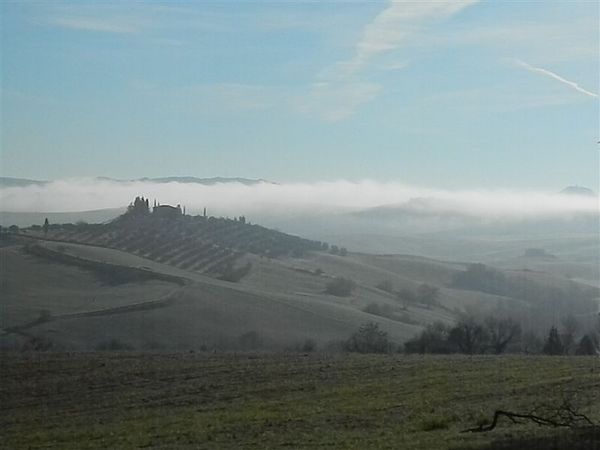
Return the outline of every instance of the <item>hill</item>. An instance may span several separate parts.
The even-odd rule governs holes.
[[[543,271],[505,269],[405,255],[376,255],[325,251],[323,244],[247,223],[243,218],[233,219],[178,215],[166,218],[149,214],[128,214],[108,224],[50,225],[47,234],[39,227],[1,235],[0,261],[9,269],[0,270],[2,294],[8,299],[0,344],[6,348],[19,348],[37,340],[65,349],[95,349],[111,341],[115,347],[178,349],[214,348],[223,350],[300,348],[309,340],[320,349],[335,349],[365,322],[377,322],[396,345],[406,341],[432,322],[454,323],[462,314],[515,316],[530,330],[541,334],[560,317],[575,313],[584,328],[596,316],[598,289]],[[338,278],[352,280],[354,288],[346,294],[333,295],[327,287]],[[14,280],[26,287],[21,295]],[[434,296],[421,297],[423,288]],[[90,301],[97,290],[101,300]]]
[[[232,275],[236,262],[247,253],[269,258],[274,258],[285,255],[300,256],[308,251],[321,250],[323,243],[316,241],[312,241],[248,223],[243,216],[235,219],[185,215],[175,208],[167,209],[168,215],[158,214],[165,207],[158,208],[155,214],[146,212],[139,214],[131,211],[108,223],[102,224],[52,224],[46,232],[39,228],[29,231],[29,235],[59,241],[79,243],[122,250],[152,260],[195,272],[207,273],[217,277],[227,277]]]
[[[38,225],[42,225],[47,218],[50,223],[58,224],[75,223],[101,223],[110,221],[121,215],[126,211],[125,207],[121,208],[110,208],[95,210],[71,212],[18,212],[0,211],[0,224],[5,227],[16,225],[23,228]]]

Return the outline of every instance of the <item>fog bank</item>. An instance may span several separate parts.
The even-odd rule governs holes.
[[[70,212],[122,207],[132,201],[135,196],[143,196],[161,203],[185,206],[188,213],[198,213],[206,206],[210,214],[227,216],[260,214],[265,215],[283,215],[336,213],[357,211],[384,206],[397,208],[407,213],[414,213],[445,216],[454,214],[494,221],[552,218],[566,218],[584,215],[599,215],[598,197],[561,194],[541,191],[500,189],[490,190],[452,190],[421,187],[394,182],[386,183],[366,180],[358,182],[343,181],[275,184],[263,182],[252,185],[237,183],[219,183],[212,185],[184,183],[158,183],[139,181],[128,182],[99,179],[68,179],[55,181],[42,186],[10,187],[0,189],[0,210],[18,212]]]

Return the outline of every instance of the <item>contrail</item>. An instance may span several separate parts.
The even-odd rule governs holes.
[[[587,90],[583,88],[576,83],[572,81],[566,79],[550,71],[545,69],[532,66],[523,61],[517,59],[515,60],[517,64],[527,69],[527,70],[547,76],[561,82],[582,93],[595,98],[599,98],[598,94]]]

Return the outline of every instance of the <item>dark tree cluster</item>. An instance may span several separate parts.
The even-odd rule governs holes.
[[[465,317],[453,326],[438,322],[429,325],[416,337],[406,342],[404,348],[406,353],[434,353],[447,354],[452,353],[475,354],[500,354],[508,352],[522,352],[531,354],[564,355],[572,354],[577,355],[596,355],[600,349],[600,340],[596,332],[590,331],[579,338],[569,319],[563,319],[562,333],[556,326],[552,326],[543,340],[530,331],[523,333],[520,324],[512,318],[489,316],[482,321],[477,320],[472,317]],[[565,341],[573,343],[565,345]]]
[[[334,254],[332,255],[347,256],[348,251],[347,250],[345,247],[341,247],[341,248],[336,245],[331,245],[329,248],[329,253]]]
[[[347,352],[366,353],[388,353],[392,351],[393,345],[391,341],[389,340],[387,332],[380,329],[378,323],[371,322],[363,325],[345,342],[343,347]]]
[[[127,209],[127,214],[134,216],[142,216],[150,214],[150,210],[149,201],[147,198],[137,196]]]
[[[471,317],[466,317],[460,320],[456,325],[450,326],[439,322],[429,325],[415,338],[405,343],[405,352],[410,353],[457,353],[472,354],[491,353],[500,354],[505,352],[510,344],[518,339],[521,333],[521,326],[511,318],[498,318],[490,316],[482,322],[478,321]]]
[[[328,295],[329,294],[342,297],[346,297],[351,295],[356,286],[356,284],[353,280],[342,277],[337,277],[332,280],[326,284],[325,291]]]
[[[600,340],[597,333],[589,332],[577,339],[575,333],[565,325],[568,321],[563,320],[563,332],[562,334],[556,326],[551,327],[545,340],[542,352],[548,355],[565,355],[574,354],[579,356],[592,355],[596,355],[600,350]]]

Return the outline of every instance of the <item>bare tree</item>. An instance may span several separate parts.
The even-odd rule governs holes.
[[[487,338],[487,333],[483,326],[477,323],[473,317],[468,317],[461,320],[450,332],[448,338],[449,342],[455,345],[461,353],[471,354],[483,352]]]
[[[489,344],[495,354],[500,354],[504,352],[509,344],[514,340],[519,338],[521,334],[521,326],[513,319],[509,317],[503,318],[498,318],[491,316],[485,320],[485,325],[489,339]]]
[[[561,336],[561,341],[563,346],[563,350],[565,354],[570,354],[574,349],[578,332],[580,328],[580,325],[577,319],[572,315],[568,315],[561,320],[562,330]]]

